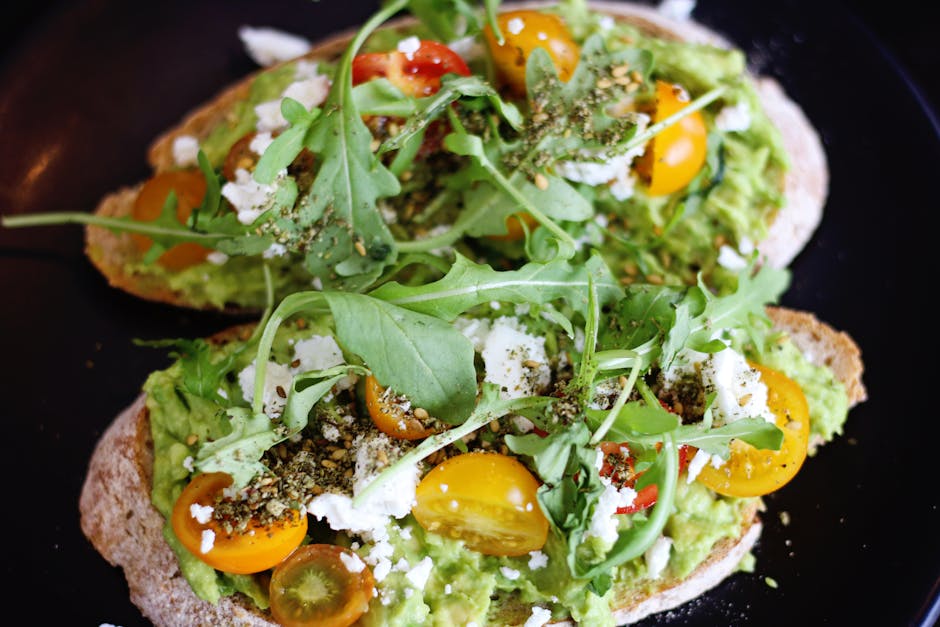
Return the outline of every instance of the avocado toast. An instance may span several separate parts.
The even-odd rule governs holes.
[[[353,34],[345,34],[313,47],[303,59],[286,61],[261,70],[194,111],[154,143],[148,156],[156,177],[185,171],[208,182],[185,203],[182,194],[170,203],[198,210],[186,226],[172,226],[165,185],[147,210],[137,207],[143,182],[103,198],[94,218],[87,215],[87,255],[113,285],[146,298],[196,308],[261,311],[269,277],[276,296],[326,283],[354,290],[397,273],[416,253],[439,256],[445,268],[453,249],[500,263],[520,264],[529,254],[544,254],[545,241],[559,236],[583,258],[595,246],[625,280],[691,284],[699,273],[718,290],[731,289],[734,274],[755,250],[770,264],[784,268],[804,246],[821,218],[829,181],[825,155],[812,125],[772,79],[749,75],[743,55],[714,33],[690,21],[673,21],[646,7],[625,3],[591,4],[568,2],[540,5],[542,12],[560,16],[577,50],[587,44],[594,65],[586,63],[576,79],[561,85],[545,79],[532,104],[505,86],[482,33],[469,29],[453,41],[471,74],[462,82],[445,80],[449,110],[422,94],[413,98],[379,74],[352,85],[343,107],[357,110],[368,122],[368,137],[358,135],[360,174],[334,177],[356,163],[350,158],[326,172],[311,146],[327,157],[337,152],[315,137],[333,133],[340,88],[331,85]],[[664,158],[668,131],[647,132],[667,110],[681,109],[689,100],[703,109],[684,118],[702,117],[695,167],[690,180],[655,173],[647,160]],[[276,146],[261,167],[270,192],[253,211],[238,200],[263,187],[254,168],[261,154],[249,151],[245,178],[238,182],[234,165],[254,134],[270,135],[255,151],[286,130],[295,140],[303,134],[310,157],[287,162],[287,177],[277,178],[275,165],[285,152]],[[495,169],[523,198],[478,173],[484,162],[459,146],[416,140],[442,134],[450,110],[464,127],[460,139],[480,137]],[[395,47],[415,34],[430,37],[427,25],[408,18],[388,21],[363,41],[360,56],[401,53]],[[593,99],[620,107],[613,117],[588,115],[579,131],[564,138],[565,126],[576,128],[574,119],[562,116],[559,126],[539,122],[533,103],[553,107]],[[271,111],[298,96],[309,114],[271,122]],[[526,237],[512,215],[530,204],[545,210],[540,221],[526,216]],[[363,190],[361,200],[343,196],[331,182],[344,178]],[[476,114],[497,117],[498,139],[472,121]],[[131,232],[159,214],[164,231]],[[608,145],[585,137],[606,127]],[[321,197],[320,188],[329,190],[309,213],[294,211]],[[672,179],[679,188],[668,192],[652,181]],[[196,148],[205,156],[204,171],[196,158]],[[475,13],[479,29],[486,21]]]

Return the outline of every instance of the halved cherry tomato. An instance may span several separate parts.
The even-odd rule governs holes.
[[[508,216],[505,223],[507,229],[507,233],[502,235],[489,235],[488,238],[498,241],[517,241],[525,238],[525,230],[522,225],[523,221],[530,232],[539,225],[538,221],[528,212],[523,211]]]
[[[643,473],[634,471],[634,459],[629,453],[628,445],[609,441],[601,442],[599,447],[604,455],[602,466],[599,474],[603,477],[608,477],[619,487],[633,487]],[[616,514],[631,514],[648,508],[656,503],[658,496],[658,488],[656,484],[649,484],[639,490],[632,504],[617,509]],[[679,469],[680,473],[688,466],[690,446],[682,445],[678,447]]]
[[[355,623],[362,614],[366,612],[374,591],[374,578],[370,570],[355,553],[342,547],[323,544],[311,544],[299,548],[275,568],[270,581],[269,592],[272,615],[282,627],[347,627]]]
[[[414,410],[405,411],[401,405],[395,402],[397,398],[380,385],[373,375],[368,375],[365,380],[365,393],[367,409],[374,423],[379,430],[391,437],[408,440],[422,439],[432,435],[435,431],[425,426],[415,415]]]
[[[352,81],[355,86],[377,77],[384,77],[406,94],[415,97],[430,96],[439,90],[441,77],[449,73],[469,76],[471,72],[464,60],[455,52],[444,44],[428,40],[421,40],[419,48],[409,56],[398,50],[380,53],[363,53],[356,56],[352,64]]]
[[[186,224],[193,210],[201,204],[205,195],[207,186],[203,174],[198,170],[180,170],[159,173],[146,181],[135,199],[132,211],[133,219],[140,221],[154,221],[161,215],[164,205],[171,190],[175,191],[177,201],[176,212],[177,218],[181,224]],[[156,260],[160,265],[172,271],[179,271],[191,266],[204,262],[210,250],[194,242],[185,242],[171,247]],[[152,239],[144,235],[132,233],[131,237],[137,247],[142,253],[148,251],[153,244]]]
[[[776,418],[776,424],[783,432],[783,441],[778,451],[758,449],[740,440],[732,440],[730,460],[716,468],[707,463],[696,478],[711,489],[723,495],[740,497],[761,496],[779,489],[795,476],[806,458],[809,435],[809,412],[806,399],[799,385],[781,372],[755,364],[750,364],[761,373],[761,379],[768,387],[768,406]]]
[[[548,522],[541,510],[536,495],[539,483],[524,465],[514,458],[496,453],[472,452],[453,457],[443,462],[430,471],[419,484],[416,491],[416,502],[412,513],[423,528],[430,532],[463,541],[470,548],[487,555],[518,556],[542,548],[547,538]]]
[[[223,177],[229,181],[236,181],[236,170],[241,169],[252,172],[260,159],[260,155],[251,148],[251,144],[257,135],[256,131],[251,131],[243,136],[233,144],[226,156],[222,168]],[[304,147],[288,168],[290,174],[297,176],[305,172],[310,172],[313,168],[315,159],[313,153]],[[272,134],[276,136],[277,132]]]
[[[270,525],[262,525],[254,520],[250,522],[246,531],[229,534],[215,521],[210,518],[207,523],[201,523],[194,517],[193,506],[213,506],[222,490],[232,484],[232,477],[224,472],[198,474],[184,489],[174,505],[171,517],[171,525],[178,539],[193,555],[217,570],[235,574],[247,574],[260,572],[274,567],[299,546],[307,531],[307,516],[296,510],[289,510],[288,518]],[[203,535],[207,530],[215,534],[209,550],[203,552]]]
[[[706,156],[707,133],[703,117],[699,111],[695,111],[659,133],[649,143],[645,152],[637,161],[636,169],[648,186],[646,192],[652,196],[668,195],[684,187],[698,174],[705,162]],[[688,99],[683,97],[686,92],[678,86],[658,79],[655,94],[655,109],[652,113],[652,123],[659,122],[680,111],[688,105]]]
[[[565,23],[559,16],[532,10],[519,10],[502,13],[498,16],[497,21],[505,42],[500,46],[492,29],[487,25],[484,31],[485,40],[496,69],[498,79],[516,95],[523,97],[526,93],[526,65],[531,52],[537,48],[544,48],[551,58],[562,81],[569,81],[580,59],[580,48],[574,41]]]

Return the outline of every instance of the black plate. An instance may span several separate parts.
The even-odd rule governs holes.
[[[854,336],[863,347],[870,400],[853,411],[844,436],[822,450],[789,486],[767,499],[766,530],[756,550],[757,572],[735,576],[690,606],[645,622],[671,625],[930,624],[937,616],[940,533],[935,453],[938,420],[933,402],[937,324],[925,268],[933,268],[930,221],[938,207],[934,190],[940,178],[940,143],[935,122],[890,58],[843,9],[818,2],[734,3],[722,0],[702,0],[695,16],[736,40],[788,89],[821,131],[831,161],[832,191],[821,227],[793,266],[794,282],[783,303],[810,310]],[[3,406],[4,560],[9,602],[39,623],[146,625],[130,600],[122,572],[108,565],[81,535],[77,499],[93,444],[115,415],[134,399],[147,373],[168,363],[162,352],[133,345],[132,338],[194,337],[220,330],[233,320],[143,302],[110,288],[84,258],[79,226],[0,231],[0,314]],[[101,195],[146,176],[145,148],[156,135],[229,82],[254,69],[235,35],[240,24],[268,25],[315,38],[360,22],[373,10],[373,2],[246,1],[222,0],[133,3],[100,0],[56,5],[43,13],[32,3],[18,14],[43,18],[24,33],[8,20],[3,33],[18,38],[0,65],[0,206],[3,214],[92,209]],[[779,513],[788,512],[790,525],[782,525]]]

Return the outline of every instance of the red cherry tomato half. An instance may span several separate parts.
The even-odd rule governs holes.
[[[603,477],[608,477],[619,486],[626,487],[633,487],[643,472],[637,473],[634,469],[635,459],[630,455],[626,444],[607,441],[601,443],[600,448],[605,457],[599,474]],[[650,484],[639,490],[632,504],[617,509],[616,514],[631,514],[649,508],[656,503],[658,496],[658,488],[656,484]],[[678,448],[679,464],[680,473],[687,467],[691,453],[690,447],[683,445]]]
[[[353,84],[357,85],[383,76],[409,96],[420,97],[432,95],[439,90],[441,77],[449,73],[467,76],[471,74],[469,67],[458,54],[443,44],[428,40],[421,40],[418,49],[409,55],[398,50],[380,53],[365,53],[357,55],[353,60],[352,69]]]

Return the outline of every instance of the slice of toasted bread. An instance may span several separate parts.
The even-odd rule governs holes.
[[[276,625],[268,614],[253,608],[241,597],[225,597],[216,605],[198,599],[179,571],[175,556],[163,537],[164,519],[151,503],[150,495],[153,467],[153,447],[144,395],[140,396],[116,418],[100,439],[92,455],[79,502],[82,531],[100,554],[111,564],[123,568],[132,601],[154,625],[226,624],[231,625]],[[619,625],[635,622],[651,614],[676,607],[698,596],[717,585],[734,572],[743,556],[751,549],[762,531],[756,502],[746,516],[738,537],[721,541],[714,546],[710,556],[684,579],[665,578],[654,583],[651,591],[615,590],[614,616]],[[866,399],[861,382],[862,366],[858,348],[849,336],[830,327],[809,313],[776,307],[768,310],[777,328],[788,332],[800,348],[823,364],[831,365],[836,376],[850,391],[853,405]],[[522,625],[531,613],[530,605],[509,601],[492,612],[495,624]],[[233,327],[211,339],[217,343],[246,337],[248,326]]]
[[[769,264],[775,267],[786,267],[806,244],[820,222],[828,190],[828,167],[825,154],[817,133],[798,105],[788,98],[778,83],[770,77],[760,77],[756,82],[760,98],[768,115],[781,132],[785,149],[790,157],[791,167],[781,183],[786,204],[773,212],[768,238],[755,244]],[[146,299],[187,307],[213,307],[195,304],[188,293],[172,289],[161,275],[128,272],[128,268],[141,260],[141,253],[133,246],[129,236],[90,225],[86,230],[86,249],[88,257],[113,286]],[[252,74],[223,91],[215,98],[187,114],[179,124],[156,139],[148,152],[148,159],[155,172],[174,169],[173,144],[178,137],[191,136],[204,140],[213,128],[231,115],[236,104],[246,98],[256,74]],[[692,21],[673,21],[650,7],[626,2],[592,2],[593,7],[617,17],[659,37],[730,47],[730,43],[717,33]],[[104,198],[96,209],[96,214],[112,216],[128,216],[131,212],[137,186],[120,190]],[[335,59],[344,49],[354,33],[346,31],[314,46],[304,58],[310,59]],[[261,309],[264,303],[234,303],[228,310]],[[550,2],[508,3],[505,8],[550,6]],[[406,18],[388,24],[385,28],[401,28],[412,22]]]

